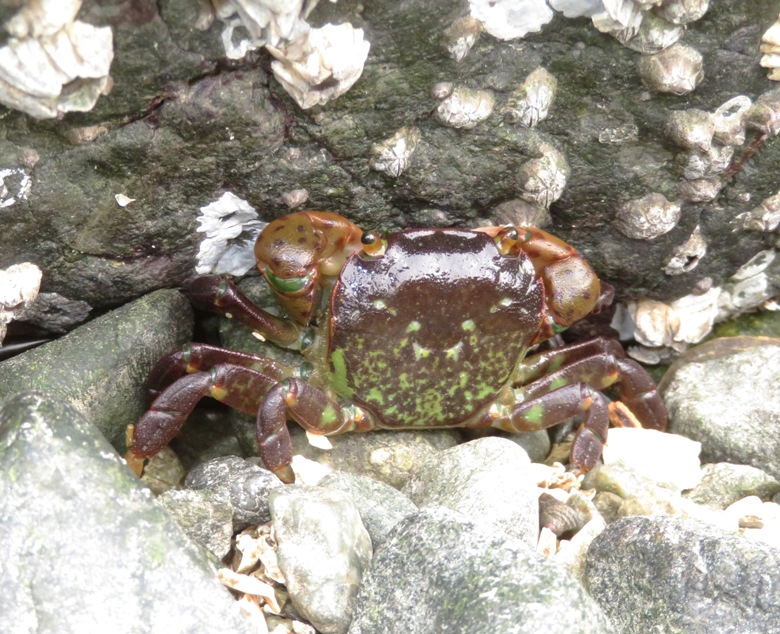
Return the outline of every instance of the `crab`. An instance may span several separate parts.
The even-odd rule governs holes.
[[[212,275],[195,279],[186,290],[194,306],[233,316],[276,345],[299,350],[307,362],[296,368],[272,359],[194,342],[160,360],[149,377],[149,390],[155,397],[148,411],[128,431],[128,463],[140,474],[145,460],[172,441],[199,400],[207,395],[256,417],[256,433],[261,461],[284,482],[294,482],[288,418],[315,434],[330,435],[375,429],[476,428],[493,427],[514,433],[542,429],[582,416],[570,453],[570,467],[581,472],[592,469],[600,457],[610,421],[664,430],[668,416],[652,379],[640,365],[627,357],[618,341],[602,337],[530,354],[533,348],[610,301],[593,269],[571,246],[541,229],[510,226],[464,229],[411,229],[385,235],[364,232],[346,218],[332,212],[300,211],[274,220],[261,232],[254,247],[258,265],[285,314],[279,317],[252,304],[230,280]],[[600,391],[617,383],[619,400],[611,403]]]

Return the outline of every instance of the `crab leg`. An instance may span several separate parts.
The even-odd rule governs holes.
[[[258,332],[268,340],[285,347],[293,347],[301,340],[302,328],[294,322],[277,317],[256,306],[228,279],[220,276],[204,276],[196,278],[187,284],[184,291],[191,302],[198,309],[232,317]]]
[[[234,408],[250,414],[256,413],[265,394],[278,382],[276,378],[253,369],[227,363],[214,365],[209,371],[201,371],[183,376],[168,387],[155,399],[150,408],[135,425],[128,428],[128,451],[125,457],[128,463],[139,476],[143,469],[143,458],[154,456],[173,439],[202,397],[210,396]]]
[[[266,468],[272,471],[284,482],[294,482],[294,475],[290,467],[292,456],[291,438],[287,425],[288,417],[296,421],[306,430],[321,435],[332,435],[354,430],[366,431],[374,426],[365,412],[359,408],[342,408],[332,399],[322,391],[299,379],[288,379],[276,385],[268,392],[258,412],[256,429],[260,456]]]
[[[278,381],[294,374],[294,369],[270,358],[226,349],[201,343],[190,342],[186,344],[180,349],[164,357],[157,362],[151,372],[147,381],[147,392],[150,403],[166,388],[182,377],[200,371],[206,371],[219,364],[226,364],[244,367],[260,372]]]
[[[543,351],[525,358],[515,369],[512,378],[512,383],[519,385],[526,385],[558,369],[581,359],[603,353],[610,354],[616,358],[625,358],[625,352],[617,340],[605,337],[599,337],[589,340],[579,342],[558,348]]]

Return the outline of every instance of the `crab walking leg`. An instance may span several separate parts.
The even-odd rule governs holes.
[[[220,364],[227,364],[248,368],[262,373],[277,381],[281,381],[295,373],[293,368],[270,358],[229,350],[211,345],[193,342],[186,344],[180,349],[160,359],[151,371],[147,381],[147,394],[150,404],[166,388],[182,377],[200,371],[207,371]]]
[[[236,409],[252,414],[256,414],[265,393],[278,383],[275,378],[249,368],[228,364],[218,364],[208,371],[198,372],[184,376],[165,389],[155,400],[150,408],[137,423],[128,429],[128,451],[125,459],[138,475],[143,471],[143,459],[155,455],[174,438],[201,398],[210,396]]]
[[[616,341],[605,338],[595,340],[536,355],[519,364],[513,376],[519,384],[536,376],[540,377],[524,386],[521,391],[526,400],[569,384],[583,382],[595,390],[601,390],[617,383],[620,399],[644,427],[661,430],[667,427],[667,412],[653,380],[639,364],[625,357],[622,349]],[[594,355],[593,350],[602,350]]]
[[[202,310],[232,317],[258,332],[267,339],[282,346],[290,347],[300,342],[302,328],[294,322],[277,317],[256,306],[229,280],[220,276],[204,276],[192,280],[184,289],[185,294],[195,307]]]
[[[292,457],[292,448],[290,435],[287,425],[288,418],[293,419],[305,429],[313,433],[324,435],[332,435],[354,430],[367,431],[374,426],[368,414],[358,407],[342,408],[332,399],[322,391],[299,379],[288,379],[273,387],[266,396],[258,412],[256,430],[260,456],[266,468],[272,471],[284,482],[294,482],[294,476],[290,464]]]

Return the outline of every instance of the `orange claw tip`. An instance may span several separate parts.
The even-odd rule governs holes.
[[[128,450],[125,456],[125,461],[130,468],[135,474],[139,478],[141,478],[143,474],[145,463],[145,458],[140,456],[131,450]]]
[[[273,473],[283,482],[287,484],[293,484],[295,481],[295,476],[294,472],[289,464],[283,465],[272,470]]]
[[[629,428],[642,428],[643,426],[633,413],[629,409],[625,404],[619,401],[610,402],[608,406],[610,422],[616,427]]]

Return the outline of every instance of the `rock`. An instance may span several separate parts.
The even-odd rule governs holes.
[[[750,346],[723,350],[724,340],[715,340],[697,348],[692,360],[683,359],[670,370],[670,379],[664,379],[663,395],[670,415],[670,431],[689,437],[702,443],[702,462],[727,462],[750,465],[764,471],[776,479],[780,479],[780,392],[776,389],[780,381],[780,341],[763,338],[739,338]]]
[[[235,456],[225,456],[202,463],[189,472],[185,480],[185,486],[191,489],[204,491],[218,495],[226,493],[232,509],[234,530],[238,531],[249,525],[261,525],[271,520],[268,498],[271,491],[283,486],[280,480],[270,472],[264,469],[250,459],[245,460]]]
[[[233,533],[233,510],[226,492],[221,492],[217,494],[191,490],[170,490],[161,494],[158,499],[192,541],[200,545],[213,555],[216,560],[221,560],[230,550]]]
[[[587,587],[619,630],[625,633],[642,633],[650,631],[679,632],[727,632],[731,633],[776,632],[780,617],[780,594],[776,591],[780,580],[780,549],[711,526],[695,520],[664,517],[635,517],[623,519],[612,524],[594,540],[588,551],[586,566]]]
[[[547,430],[544,429],[530,432],[516,433],[508,433],[497,431],[495,435],[506,438],[517,444],[523,448],[532,462],[543,462],[547,457],[550,452],[551,446],[550,437]]]
[[[348,629],[362,577],[371,560],[372,548],[370,539],[351,496],[343,492],[319,487],[306,487],[292,485],[273,491],[270,500],[271,511],[277,543],[278,564],[284,576],[293,606],[323,634],[341,634]]]
[[[780,548],[780,504],[772,502],[765,502],[756,496],[748,496],[730,505],[724,512],[735,519],[740,527],[740,532],[748,538],[756,539]]]
[[[0,566],[0,631],[15,634],[42,632],[73,632],[108,631],[207,633],[250,633],[250,629],[227,591],[217,582],[215,570],[149,492],[132,474],[93,425],[73,408],[33,392],[8,399],[0,414],[0,516],[14,519],[0,523],[0,542],[4,545]]]
[[[532,546],[537,544],[539,526],[538,491],[528,466],[530,462],[525,451],[518,445],[503,438],[487,437],[463,444],[430,457],[418,465],[404,488],[404,492],[419,507],[443,506],[455,510],[476,521],[489,523]]]
[[[632,470],[662,485],[668,485],[678,490],[691,489],[701,481],[700,462],[698,456],[701,449],[701,444],[684,437],[649,429],[633,428],[611,428],[603,453],[603,460],[606,465],[621,461],[631,466]]]
[[[508,632],[515,634],[614,632],[602,612],[581,586],[560,567],[541,557],[520,540],[508,536],[504,531],[467,518],[455,511],[440,507],[423,509],[400,522],[377,551],[361,588],[349,634],[413,634],[433,632],[466,632],[473,634]]]
[[[684,493],[684,496],[700,504],[722,509],[745,497],[753,495],[767,501],[780,491],[780,482],[759,469],[746,465],[741,465],[726,463],[710,463],[702,466],[702,480],[698,486]]]
[[[396,489],[382,482],[363,476],[341,472],[332,472],[320,481],[319,485],[326,488],[343,491],[351,496],[357,507],[364,525],[370,537],[374,551],[382,544],[390,530],[405,517],[417,511],[417,506],[406,496]]]
[[[78,411],[96,424],[117,450],[124,451],[126,426],[137,421],[145,407],[144,385],[151,368],[162,356],[192,337],[192,311],[188,301],[177,291],[159,290],[94,320],[61,338],[0,363],[0,401],[27,390],[37,390],[70,404]]]

